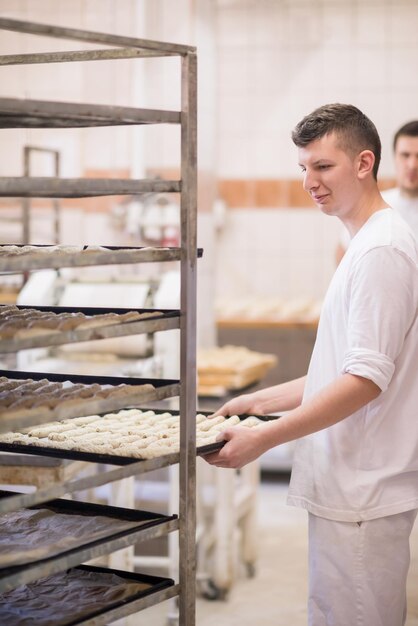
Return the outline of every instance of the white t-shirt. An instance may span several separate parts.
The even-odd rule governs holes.
[[[403,196],[399,188],[395,187],[384,191],[381,194],[385,202],[391,207],[399,212],[402,217],[407,223],[413,232],[416,239],[418,240],[418,197],[415,198],[411,198]],[[350,236],[346,228],[342,226],[340,238],[340,242],[344,249],[347,249],[350,243]]]
[[[387,204],[398,211],[402,217],[408,224],[412,230],[416,238],[418,239],[418,197],[414,198],[404,197],[401,193],[399,188],[393,188],[382,192],[382,196]]]
[[[382,391],[378,398],[337,424],[299,440],[296,447],[288,499],[289,504],[306,508],[312,513],[332,520],[357,521],[372,519],[418,508],[418,260],[417,245],[410,229],[397,213],[389,208],[374,213],[355,236],[335,273],[325,298],[306,383],[304,398],[309,398],[344,372],[371,379]]]

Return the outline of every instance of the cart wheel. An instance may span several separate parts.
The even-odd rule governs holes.
[[[249,578],[254,578],[256,574],[256,569],[254,563],[246,563],[245,566],[248,579]]]
[[[208,579],[200,582],[201,592],[201,596],[206,599],[211,601],[222,600],[226,600],[228,592],[227,590],[219,588],[212,579]]]

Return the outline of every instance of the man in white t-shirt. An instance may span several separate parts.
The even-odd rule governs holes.
[[[393,147],[397,186],[382,193],[383,197],[389,206],[399,211],[401,215],[409,225],[418,240],[418,119],[403,125],[397,132],[394,137]]]
[[[306,377],[235,398],[216,411],[225,415],[246,413],[265,414],[289,410],[283,417],[255,429],[230,428],[221,435],[226,442],[221,451],[205,456],[209,463],[219,467],[241,467],[275,446],[298,438],[287,502],[306,509],[309,515],[309,590],[308,613],[310,626],[402,626],[406,618],[406,581],[409,564],[409,537],[418,511],[418,387],[416,375],[418,362],[418,257],[416,241],[409,227],[397,212],[388,207],[379,192],[376,181],[381,151],[379,136],[372,122],[353,105],[332,104],[321,107],[303,119],[293,131],[292,138],[297,148],[306,190],[325,214],[338,217],[350,233],[352,243],[335,273],[325,298],[314,349]]]
[[[382,192],[382,196],[388,205],[397,210],[412,229],[416,238],[418,239],[418,119],[404,125],[396,132],[393,142],[393,149],[397,186]],[[350,237],[348,231],[343,227],[336,252],[336,262],[339,263],[350,243]]]

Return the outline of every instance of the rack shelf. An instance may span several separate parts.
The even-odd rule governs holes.
[[[179,381],[169,380],[113,377],[109,376],[91,376],[35,373],[35,372],[0,370],[0,377],[4,376],[9,379],[22,381],[22,385],[29,380],[37,381],[46,380],[50,382],[64,384],[69,382],[75,385],[81,384],[87,386],[97,384],[107,387],[114,388],[115,393],[110,393],[108,397],[84,397],[76,395],[67,402],[63,400],[58,405],[51,407],[46,402],[32,408],[20,408],[6,407],[0,408],[0,432],[4,433],[21,428],[49,422],[118,410],[130,406],[140,406],[145,402],[161,400],[178,395],[180,390]],[[123,392],[119,394],[117,389],[118,385],[126,385]]]
[[[181,192],[181,185],[180,181],[144,179],[145,180],[76,178],[72,179],[45,177],[14,177],[6,178],[2,177],[0,181],[0,197],[65,198],[75,198],[120,195],[131,195],[154,192],[158,193]]]
[[[16,99],[10,98],[0,98],[0,128],[72,128],[126,125],[159,124],[179,124],[181,119],[180,112],[174,111],[155,110],[101,105]]]
[[[29,34],[33,34],[90,43],[110,45],[122,47],[128,47],[148,51],[153,51],[165,56],[195,54],[196,50],[194,46],[190,46],[149,40],[104,33],[56,26],[7,18],[0,18],[0,29]]]
[[[24,623],[51,624],[53,619],[55,626],[98,625],[105,626],[115,620],[179,594],[179,588],[171,579],[132,573],[111,569],[82,565],[71,569],[64,573],[59,573],[7,592],[0,598],[0,618],[3,623]],[[49,612],[44,609],[47,602],[53,607]],[[66,602],[63,598],[69,598]]]
[[[1,338],[1,323],[0,327],[0,353],[13,353],[19,350],[55,346],[66,344],[119,337],[124,337],[136,334],[151,333],[180,328],[180,312],[175,310],[165,311],[155,311],[134,309],[140,315],[144,315],[145,319],[135,321],[116,323],[110,325],[94,326],[95,319],[110,312],[122,315],[128,312],[132,312],[132,309],[103,309],[63,307],[50,307],[42,306],[36,308],[36,312],[51,313],[52,318],[57,317],[62,313],[74,313],[82,312],[89,316],[93,324],[92,328],[75,328],[71,330],[58,330],[33,326],[33,333],[24,329],[17,328],[10,337]],[[20,311],[33,310],[32,307],[22,306],[16,308]],[[0,304],[0,313],[3,308]]]
[[[140,542],[156,538],[178,529],[178,521],[175,516],[169,516],[143,511],[133,511],[116,507],[64,500],[53,500],[46,505],[34,507],[50,514],[52,527],[57,526],[62,517],[71,528],[71,518],[76,516],[87,519],[92,516],[101,521],[102,530],[93,534],[89,526],[90,538],[79,522],[77,536],[66,538],[66,548],[59,543],[55,545],[51,540],[41,547],[31,545],[25,546],[26,550],[20,549],[18,561],[14,553],[15,562],[5,554],[0,558],[0,592],[7,591],[21,585],[30,583],[39,578],[57,573],[87,561]],[[15,528],[6,527],[3,533],[3,541],[7,541],[7,531],[10,535],[9,540],[15,542],[16,533]],[[40,523],[32,520],[31,528],[40,533]],[[25,531],[29,531],[29,522]],[[7,494],[2,492],[0,498]],[[109,526],[103,531],[104,525]]]
[[[179,463],[180,458],[180,454],[178,452],[147,460],[140,460],[132,459],[132,463],[115,469],[108,470],[104,472],[62,483],[57,483],[46,488],[40,488],[34,493],[18,495],[13,495],[0,499],[0,514],[12,512],[38,504],[50,501],[51,499],[60,497],[66,494],[71,494],[81,491],[124,479],[125,478],[138,475]]]
[[[65,267],[82,267],[102,265],[143,263],[177,261],[181,260],[181,248],[156,248],[152,247],[136,248],[102,247],[86,246],[82,247],[72,246],[65,247],[51,246],[0,246],[0,272],[14,272],[53,268],[57,269]],[[198,249],[197,253],[198,257],[202,257],[202,250]],[[11,247],[17,250],[9,252],[5,250]]]

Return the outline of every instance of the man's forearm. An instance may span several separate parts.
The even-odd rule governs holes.
[[[303,404],[278,420],[260,429],[259,434],[263,439],[267,449],[277,445],[291,441],[318,431],[333,425],[344,419],[378,397],[380,390],[373,382],[367,379],[349,374],[343,374],[342,376],[319,392]]]
[[[247,413],[266,415],[271,413],[293,409],[301,404],[306,377],[303,377],[255,392],[241,395],[227,402],[216,411],[214,415],[231,415]]]
[[[255,392],[253,395],[254,399],[254,404],[259,407],[258,411],[253,411],[265,415],[275,412],[294,409],[300,405],[302,401],[306,376]]]

